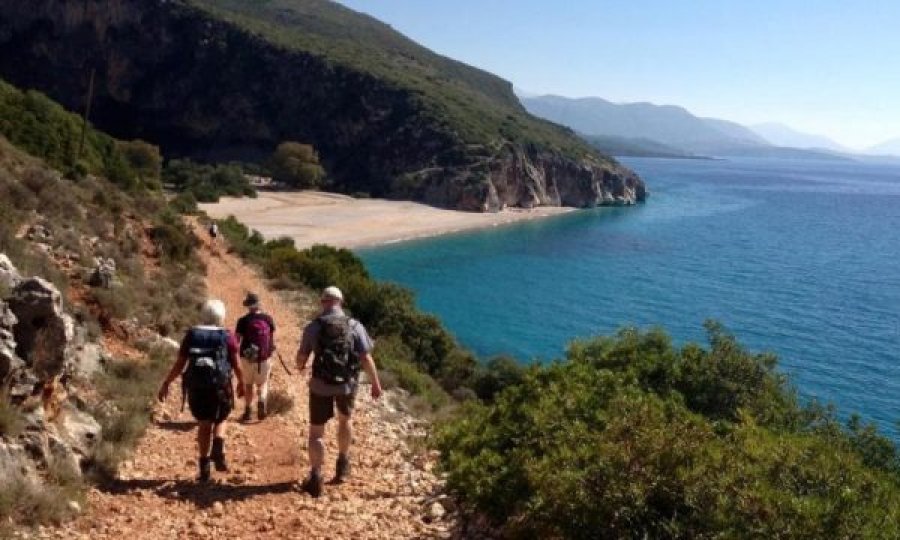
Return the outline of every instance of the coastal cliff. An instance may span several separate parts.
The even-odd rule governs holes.
[[[509,82],[430,52],[373,20],[329,2],[282,0],[276,12],[249,2],[101,0],[40,0],[0,3],[0,75],[19,87],[39,89],[73,110],[83,110],[93,70],[94,82],[91,122],[117,137],[144,139],[159,145],[167,156],[188,156],[203,160],[261,160],[282,140],[300,140],[316,146],[337,190],[398,198],[412,198],[438,206],[477,211],[544,205],[588,206],[637,203],[646,197],[644,185],[634,173],[586,146],[571,131],[529,116],[514,97]],[[311,13],[324,19],[340,16],[338,27],[362,28],[350,42],[318,28],[308,28]],[[382,41],[369,43],[392,62],[388,69],[374,60],[362,66],[348,43],[361,47],[375,30]],[[317,49],[303,41],[311,36],[328,47]]]

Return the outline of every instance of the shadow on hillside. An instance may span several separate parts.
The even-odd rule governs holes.
[[[119,480],[111,481],[100,487],[104,492],[115,495],[122,495],[134,492],[147,490],[152,491],[158,496],[167,499],[188,501],[200,508],[207,508],[218,502],[227,502],[242,501],[261,495],[297,492],[297,483],[292,481],[255,485],[251,484],[237,485],[213,482],[206,484],[199,484],[194,481],[158,479],[147,479],[143,480]]]

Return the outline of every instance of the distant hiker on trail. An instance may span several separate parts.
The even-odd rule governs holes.
[[[219,232],[217,223],[214,221],[212,221],[208,229],[209,234],[213,243],[215,243]]]
[[[257,415],[259,421],[265,420],[266,414],[266,404],[271,366],[270,358],[275,349],[274,335],[275,329],[275,324],[271,316],[261,310],[259,297],[253,293],[248,293],[243,303],[249,312],[238,320],[235,333],[239,341],[241,368],[244,379],[244,389],[245,409],[240,421],[250,422],[252,414],[251,407],[254,396],[254,385],[259,388]]]
[[[201,310],[201,325],[189,329],[181,344],[177,359],[158,392],[159,401],[164,401],[168,395],[170,385],[178,376],[182,376],[183,394],[187,399],[192,414],[199,424],[197,438],[199,450],[199,482],[210,481],[210,462],[214,463],[217,471],[224,472],[228,470],[224,452],[224,424],[233,408],[234,398],[232,384],[232,371],[236,376],[238,384],[237,396],[241,396],[243,392],[243,379],[238,360],[238,345],[233,335],[223,327],[226,309],[220,300],[211,299],[206,301]]]
[[[297,365],[301,371],[305,370],[311,353],[314,357],[309,387],[310,426],[309,431],[309,458],[311,469],[309,475],[303,484],[303,489],[315,497],[321,496],[323,485],[321,469],[325,456],[324,436],[325,425],[334,415],[335,404],[338,412],[338,445],[339,451],[333,483],[341,483],[350,473],[350,458],[349,453],[352,437],[351,419],[358,383],[360,368],[365,370],[371,382],[371,395],[376,400],[383,393],[372,353],[374,345],[365,328],[361,323],[347,316],[342,309],[343,293],[336,287],[328,287],[323,292],[321,299],[322,313],[305,328],[297,356]]]

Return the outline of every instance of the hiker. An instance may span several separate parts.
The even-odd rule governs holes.
[[[214,221],[212,221],[208,229],[209,234],[213,243],[215,243],[219,232],[217,223]]]
[[[244,389],[245,409],[240,421],[250,422],[252,414],[251,407],[254,397],[254,386],[258,387],[257,417],[260,422],[266,418],[266,405],[271,367],[270,358],[275,349],[274,337],[275,323],[271,316],[261,310],[259,296],[251,292],[247,295],[242,305],[248,309],[247,314],[240,318],[237,322],[235,333],[239,341],[241,369],[244,379]]]
[[[331,286],[325,289],[321,296],[322,311],[316,319],[306,326],[296,358],[298,367],[303,372],[307,365],[311,352],[314,356],[309,384],[309,407],[310,411],[309,444],[310,472],[302,488],[314,497],[320,497],[323,486],[321,468],[325,458],[325,448],[323,440],[326,424],[334,415],[335,405],[338,413],[338,453],[334,483],[340,483],[350,475],[350,448],[352,436],[351,419],[358,383],[360,368],[365,370],[371,383],[371,394],[374,399],[381,397],[382,389],[372,353],[374,345],[365,328],[361,323],[347,316],[342,309],[343,295],[339,288]]]
[[[183,340],[175,363],[162,384],[157,396],[160,402],[166,401],[170,385],[178,376],[182,375],[183,399],[186,395],[191,413],[198,422],[199,471],[198,482],[210,481],[210,462],[214,464],[217,471],[225,473],[228,469],[224,452],[225,422],[233,407],[234,400],[232,384],[232,371],[236,376],[238,384],[237,396],[243,396],[243,379],[238,360],[238,346],[234,337],[223,325],[226,311],[223,301],[212,299],[205,301],[200,314],[201,324],[188,330]]]

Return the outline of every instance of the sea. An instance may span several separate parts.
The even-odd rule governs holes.
[[[628,158],[620,160],[643,177],[651,193],[647,203],[631,207],[581,210],[558,217],[358,251],[375,277],[403,284],[415,291],[420,308],[438,315],[461,343],[483,357],[506,354],[525,362],[560,359],[572,339],[613,333],[623,326],[664,327],[678,344],[705,340],[704,320],[715,318],[752,350],[774,352],[803,398],[835,404],[843,417],[856,412],[899,441],[900,399],[900,166],[837,161],[796,161],[751,159],[699,160]]]

